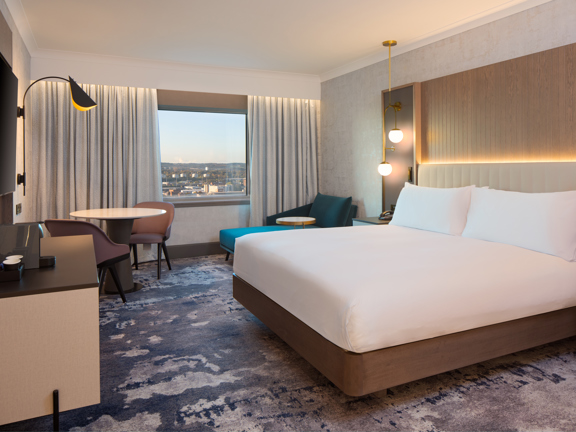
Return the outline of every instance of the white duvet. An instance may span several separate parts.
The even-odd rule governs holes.
[[[547,312],[576,305],[576,265],[560,258],[508,245],[395,226],[360,226],[354,227],[284,231],[246,235],[235,240],[234,273],[342,349],[360,353],[448,334]]]

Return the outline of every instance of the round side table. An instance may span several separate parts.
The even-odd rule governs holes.
[[[158,216],[165,213],[166,210],[142,208],[109,208],[107,209],[93,209],[73,212],[69,215],[75,218],[104,220],[106,221],[107,235],[113,242],[120,244],[129,244],[132,227],[135,219]],[[126,293],[134,292],[142,288],[142,284],[133,282],[132,267],[129,259],[127,259],[115,264],[119,277],[121,283]],[[118,290],[112,278],[108,277],[104,283],[104,292],[111,294],[117,294]]]
[[[276,223],[282,225],[291,225],[295,228],[300,225],[304,229],[305,225],[310,225],[315,223],[316,219],[312,217],[284,217],[276,219]]]

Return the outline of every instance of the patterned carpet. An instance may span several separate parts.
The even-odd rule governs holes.
[[[161,281],[155,279],[155,264],[145,264],[134,276],[145,284],[143,290],[128,295],[128,303],[124,306],[117,297],[102,297],[100,305],[102,402],[98,405],[61,413],[61,429],[76,431],[221,430],[272,431],[427,430],[467,431],[494,430],[576,430],[576,339],[571,339],[393,388],[389,393],[383,392],[359,398],[345,396],[234,300],[231,294],[232,265],[219,256],[174,260],[172,272],[164,271]],[[52,430],[51,416],[0,426],[1,431]]]

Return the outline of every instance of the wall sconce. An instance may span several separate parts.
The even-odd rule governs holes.
[[[31,87],[40,81],[50,79],[59,79],[70,83],[70,90],[72,103],[75,108],[80,111],[87,111],[97,106],[97,105],[71,77],[68,79],[56,76],[49,76],[38,79],[31,84],[26,90],[23,97],[22,107],[17,107],[17,117],[23,117],[23,174],[17,174],[17,185],[23,184],[23,195],[26,196],[26,163],[25,130],[25,98]]]
[[[391,47],[397,45],[397,42],[393,40],[383,41],[381,45],[389,47],[389,60],[388,64],[389,68],[388,74],[389,80],[389,103],[384,110],[383,117],[383,161],[378,167],[378,171],[383,177],[392,173],[392,166],[386,162],[386,150],[395,151],[395,147],[386,147],[386,132],[385,123],[386,113],[388,109],[393,108],[394,110],[394,117],[395,123],[394,128],[389,132],[388,138],[392,143],[396,144],[402,141],[403,137],[403,132],[397,128],[397,112],[401,110],[402,106],[400,102],[392,103],[391,98]]]

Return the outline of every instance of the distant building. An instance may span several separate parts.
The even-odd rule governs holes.
[[[207,194],[211,194],[218,193],[219,191],[219,189],[217,185],[211,185],[205,184],[204,187],[204,192]]]

